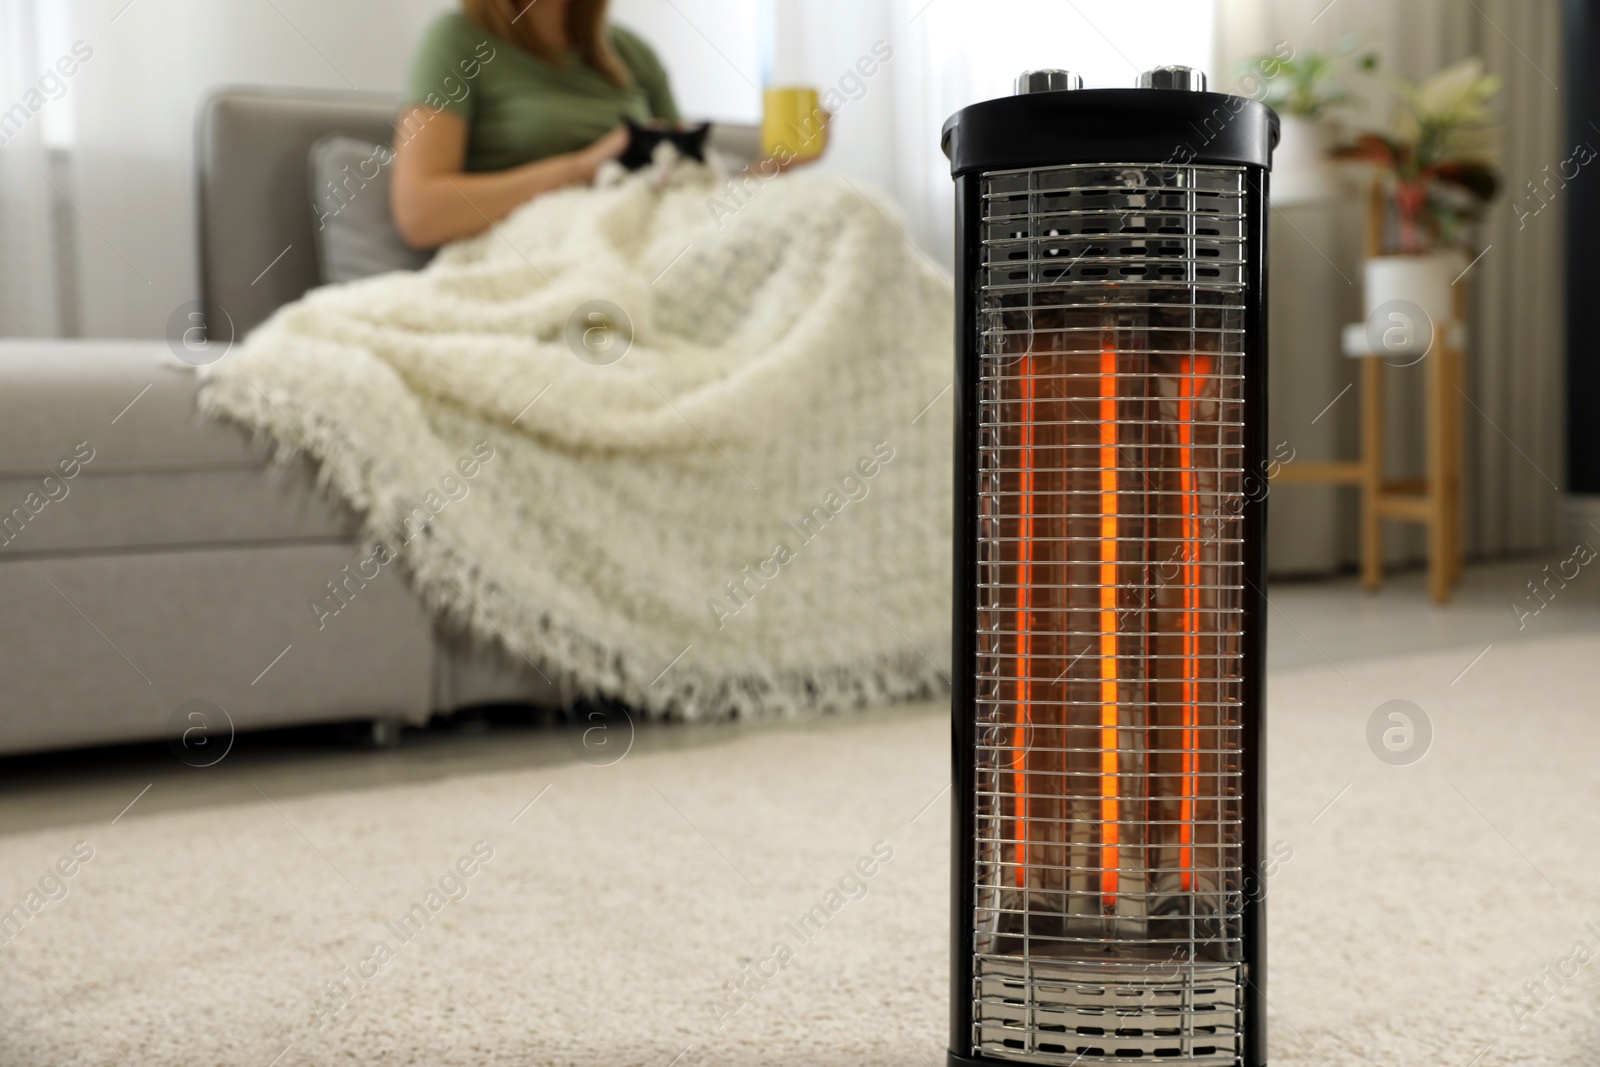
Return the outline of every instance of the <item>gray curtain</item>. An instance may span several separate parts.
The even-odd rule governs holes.
[[[1561,123],[1561,7],[1557,0],[1218,0],[1218,71],[1285,42],[1298,51],[1326,49],[1347,34],[1359,32],[1380,57],[1380,73],[1358,88],[1362,99],[1343,116],[1348,129],[1381,124],[1388,118],[1384,78],[1419,80],[1459,58],[1477,54],[1505,82],[1493,105],[1501,116],[1500,161],[1505,187],[1473,239],[1476,249],[1489,249],[1461,283],[1469,287],[1470,320],[1465,415],[1465,550],[1477,558],[1549,548],[1560,539],[1563,477],[1563,387],[1562,204],[1559,190],[1536,216],[1522,219],[1513,205],[1531,206],[1528,181],[1543,178],[1571,154]],[[1341,201],[1276,209],[1272,212],[1272,436],[1309,461],[1356,455],[1359,385],[1318,419],[1325,405],[1358,377],[1359,368],[1339,354],[1338,326],[1359,320],[1364,203],[1355,188]],[[1274,491],[1269,549],[1275,573],[1323,572],[1355,564],[1355,492],[1322,487],[1285,487]],[[1422,373],[1388,372],[1388,437],[1392,475],[1422,471]],[[1422,530],[1388,523],[1387,556],[1393,562],[1422,558]]]
[[[1475,0],[1483,14],[1470,20],[1467,48],[1485,58],[1488,68],[1506,78],[1498,106],[1505,118],[1502,145],[1506,191],[1484,227],[1483,239],[1493,246],[1475,269],[1472,309],[1473,345],[1469,365],[1470,401],[1467,411],[1467,546],[1483,555],[1550,547],[1561,535],[1559,486],[1564,486],[1564,312],[1562,267],[1565,203],[1558,190],[1538,215],[1518,220],[1517,203],[1526,212],[1540,201],[1527,193],[1532,182],[1556,173],[1575,147],[1564,142],[1561,100],[1561,5],[1555,0]],[[1600,132],[1590,142],[1600,149]]]

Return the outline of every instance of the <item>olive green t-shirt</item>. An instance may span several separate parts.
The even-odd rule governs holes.
[[[559,64],[549,63],[509,40],[491,35],[460,13],[442,16],[430,26],[412,61],[404,104],[451,110],[466,119],[469,129],[465,169],[473,172],[496,171],[583,148],[600,138],[626,117],[642,123],[654,119],[676,122],[679,118],[665,71],[648,44],[624,28],[610,26],[612,45],[634,77],[633,84],[620,88],[583,62],[576,51],[568,50]],[[405,126],[397,130],[397,140],[407,137]]]

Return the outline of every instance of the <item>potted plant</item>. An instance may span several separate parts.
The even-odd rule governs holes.
[[[1335,152],[1338,157],[1376,165],[1396,216],[1395,236],[1386,251],[1366,265],[1368,311],[1392,300],[1409,300],[1433,315],[1449,315],[1449,286],[1461,268],[1464,225],[1481,217],[1499,187],[1499,176],[1491,157],[1495,133],[1494,116],[1485,104],[1499,89],[1501,79],[1484,73],[1482,61],[1471,57],[1442,70],[1419,85],[1398,83],[1394,122],[1388,132],[1368,132]]]
[[[1376,53],[1361,50],[1359,37],[1351,36],[1339,40],[1329,52],[1300,54],[1282,45],[1279,52],[1263,54],[1250,61],[1240,80],[1245,92],[1274,108],[1280,118],[1280,140],[1274,152],[1272,198],[1279,205],[1331,198],[1338,188],[1330,163],[1333,135],[1328,119],[1353,99],[1346,83],[1351,73],[1373,71],[1377,65]]]

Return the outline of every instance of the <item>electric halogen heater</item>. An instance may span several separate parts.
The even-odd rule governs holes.
[[[1148,1063],[1255,1067],[1266,1062],[1264,909],[1257,872],[1262,864],[1266,333],[1266,187],[1278,118],[1262,103],[1206,91],[1202,73],[1172,66],[1143,74],[1136,89],[1085,90],[1067,71],[1028,71],[1013,96],[968,106],[943,127],[957,201],[956,475],[952,1065],[1011,1062],[1069,1065]]]

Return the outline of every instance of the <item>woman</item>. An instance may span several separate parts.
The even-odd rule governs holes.
[[[413,62],[406,98],[397,129],[391,193],[393,218],[402,237],[415,248],[431,248],[481,232],[531,198],[569,184],[592,180],[601,164],[620,155],[629,140],[622,119],[676,123],[679,118],[666,73],[649,46],[628,31],[605,24],[607,0],[462,0],[463,13],[443,16],[429,30]]]

